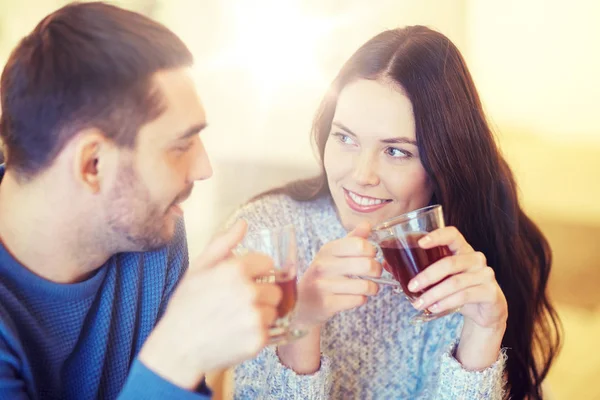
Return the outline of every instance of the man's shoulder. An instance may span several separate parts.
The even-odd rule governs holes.
[[[154,299],[160,298],[160,303],[158,306],[158,316],[162,315],[165,311],[165,308],[168,301],[187,270],[189,265],[189,258],[184,220],[180,218],[176,225],[174,237],[167,245],[160,249],[140,255],[137,261],[140,263],[139,273],[143,276],[143,284],[145,293],[154,293]]]
[[[14,320],[14,313],[11,313],[7,307],[5,301],[0,301],[0,357],[4,362],[8,361],[8,353],[12,354],[11,358],[17,353],[22,350],[22,346],[18,332],[17,325],[17,321]],[[0,300],[4,300],[1,295]]]

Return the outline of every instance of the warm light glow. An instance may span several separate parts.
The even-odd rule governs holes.
[[[326,51],[327,47],[323,42],[325,38],[329,37],[328,33],[345,20],[340,17],[333,18],[320,16],[303,8],[300,1],[255,0],[251,1],[241,0],[233,0],[229,11],[232,16],[232,40],[225,47],[213,62],[209,64],[209,68],[242,70],[250,74],[254,85],[258,86],[259,100],[264,106],[276,100],[277,92],[292,86],[298,87],[304,83],[320,84],[324,79],[319,63],[319,51]]]

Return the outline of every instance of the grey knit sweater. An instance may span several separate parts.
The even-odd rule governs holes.
[[[312,375],[300,375],[281,364],[273,347],[266,348],[257,358],[239,365],[234,372],[235,399],[441,399],[456,400],[499,399],[503,397],[505,356],[502,352],[496,363],[484,371],[472,372],[465,370],[452,355],[460,335],[463,321],[462,315],[456,314],[416,326],[410,325],[409,318],[417,312],[403,296],[395,293],[387,286],[363,306],[334,316],[323,328],[321,342],[322,357],[320,370]],[[330,197],[307,202],[297,202],[284,195],[270,195],[242,207],[234,214],[229,223],[241,218],[248,222],[250,233],[259,229],[293,224],[296,229],[300,256],[299,277],[308,268],[319,249],[327,242],[344,237],[347,233],[338,218]]]

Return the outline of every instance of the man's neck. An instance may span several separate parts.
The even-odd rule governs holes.
[[[90,224],[84,211],[57,190],[43,190],[45,177],[37,178],[35,182],[20,185],[8,171],[4,176],[0,185],[0,241],[16,260],[32,272],[48,280],[59,283],[72,283],[84,280],[94,273],[112,255],[102,250],[101,244],[90,238]]]

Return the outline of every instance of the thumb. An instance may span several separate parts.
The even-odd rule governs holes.
[[[369,237],[371,233],[371,226],[368,222],[364,221],[363,221],[356,225],[356,226],[352,231],[347,234],[347,237],[358,237],[365,238],[365,239]]]
[[[243,220],[237,220],[231,227],[223,232],[216,235],[206,247],[205,249],[190,267],[196,270],[209,268],[224,260],[232,255],[232,250],[241,242],[245,235],[247,230],[247,223]]]

